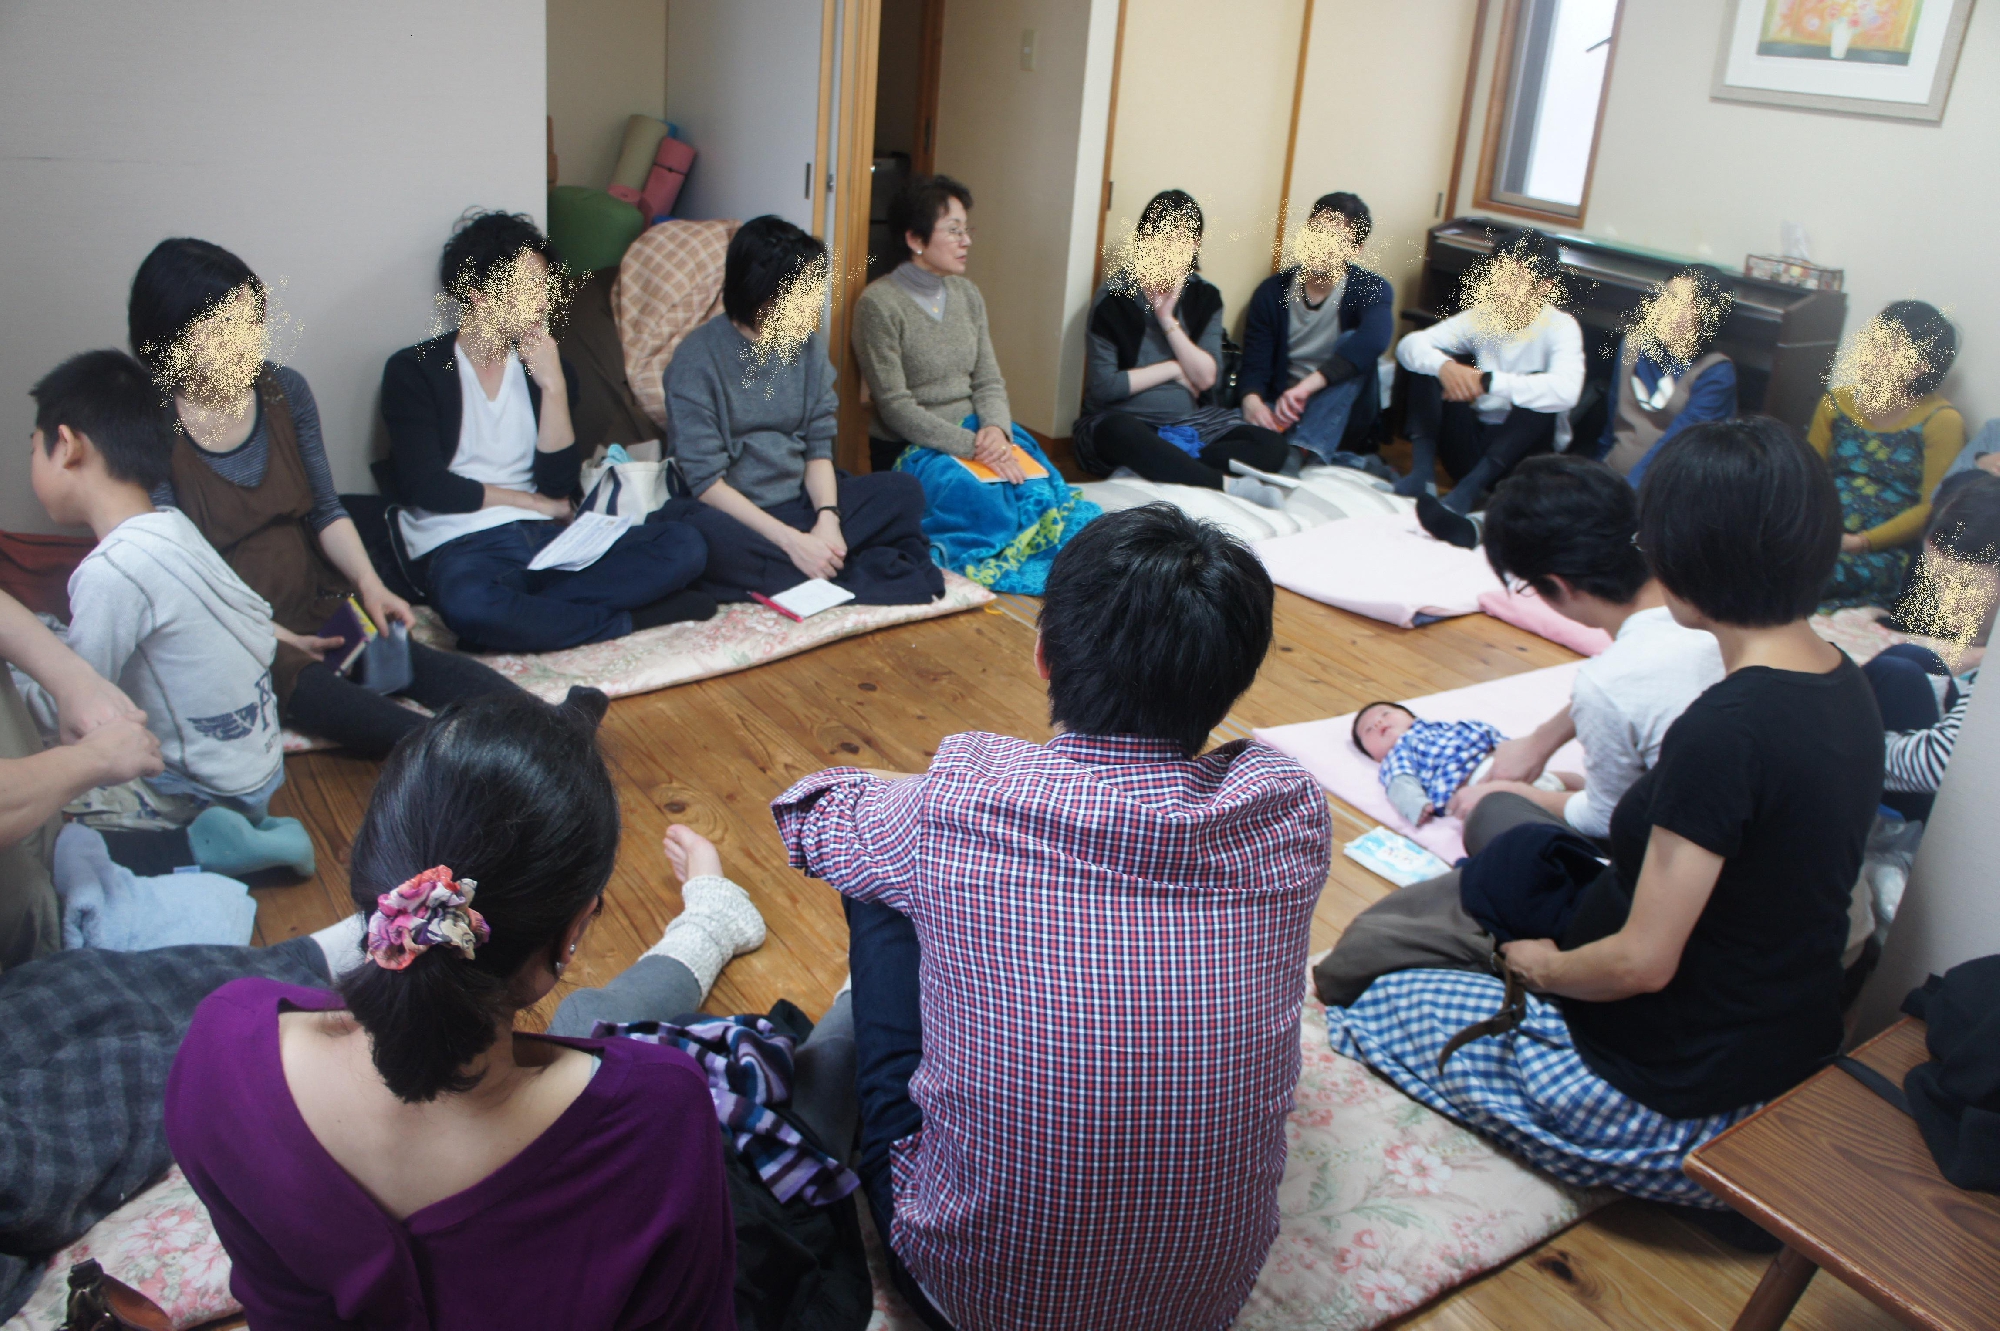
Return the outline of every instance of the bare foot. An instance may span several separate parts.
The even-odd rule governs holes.
[[[694,878],[706,876],[722,876],[722,864],[718,850],[709,840],[685,825],[675,823],[668,830],[663,841],[663,849],[678,879],[684,883]]]

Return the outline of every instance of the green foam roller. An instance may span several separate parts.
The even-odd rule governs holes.
[[[622,186],[636,193],[644,188],[660,143],[669,133],[669,124],[655,117],[635,114],[627,119],[621,151],[608,185]]]
[[[645,224],[637,206],[615,199],[603,191],[577,186],[557,186],[550,190],[548,200],[549,238],[557,254],[572,271],[585,272],[616,266],[632,242],[643,232]]]

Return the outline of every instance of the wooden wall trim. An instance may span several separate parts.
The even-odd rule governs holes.
[[[1280,185],[1280,193],[1272,247],[1271,270],[1275,275],[1282,267],[1283,247],[1290,209],[1290,195],[1314,10],[1314,0],[1305,0],[1295,73],[1295,79],[1286,147]]]
[[[1093,263],[1092,288],[1093,294],[1103,279],[1105,237],[1110,207],[1113,181],[1111,176],[1122,68],[1123,43],[1125,35],[1128,0],[1119,0],[1113,63],[1110,86],[1103,168],[1100,187],[1099,214]]]
[[[815,142],[815,183],[812,234],[826,240],[829,228],[827,192],[824,187],[828,166],[837,156],[835,145],[831,142],[833,105],[834,67],[836,48],[837,0],[822,0],[822,31],[819,86]]]
[[[878,71],[881,9],[880,0],[844,0],[839,59],[841,71],[834,232],[831,242],[833,264],[837,264],[828,347],[838,376],[839,421],[835,455],[840,466],[858,475],[869,471],[867,434],[868,408],[863,404],[858,364],[851,347],[852,311],[867,280],[868,224],[871,195],[876,89]]]

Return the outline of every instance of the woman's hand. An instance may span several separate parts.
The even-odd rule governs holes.
[[[378,578],[373,585],[361,588],[358,594],[366,613],[379,630],[385,631],[391,622],[400,623],[406,628],[414,628],[414,616],[412,608],[406,601],[390,592]]]
[[[527,495],[529,501],[525,506],[547,518],[561,522],[569,522],[574,516],[574,506],[568,498],[559,498],[543,495],[537,492],[532,492]]]
[[[686,825],[675,824],[670,826],[663,840],[663,848],[676,877],[683,884],[693,878],[707,876],[724,876],[719,852],[713,843]]]
[[[51,692],[58,709],[59,735],[62,743],[73,744],[101,728],[116,723],[135,723],[143,728],[147,720],[145,712],[130,701],[121,689],[86,667],[66,673],[60,692]]]
[[[1858,533],[1847,533],[1842,535],[1840,547],[1842,552],[1853,554],[1868,553],[1871,548],[1865,535]]]
[[[99,726],[77,743],[78,752],[88,754],[96,765],[99,786],[117,785],[136,778],[155,776],[163,772],[163,761],[158,740],[143,723],[121,718]]]
[[[832,514],[824,514],[813,532],[794,532],[785,542],[783,548],[796,567],[809,579],[830,579],[839,572],[844,562],[844,547],[838,551],[819,533]],[[833,528],[838,532],[838,521],[833,519]]]
[[[1240,404],[1240,410],[1245,420],[1251,425],[1280,432],[1284,427],[1277,423],[1272,411],[1257,394],[1244,394]]]
[[[345,638],[295,634],[274,623],[273,628],[274,634],[281,643],[286,643],[302,651],[314,661],[324,661],[326,652],[345,646]]]
[[[1146,292],[1149,305],[1163,330],[1170,332],[1177,326],[1174,311],[1182,294],[1186,281],[1184,277],[1175,281],[1171,287],[1162,292]]]
[[[981,426],[976,435],[973,448],[974,460],[986,465],[1008,483],[1019,484],[1026,480],[1026,474],[1015,456],[1011,437],[996,426]]]
[[[1279,423],[1277,429],[1288,429],[1298,421],[1311,397],[1326,386],[1325,376],[1316,370],[1306,376],[1280,396],[1273,413]]]
[[[1561,955],[1561,951],[1551,939],[1520,939],[1503,944],[1501,950],[1508,965],[1528,989],[1540,992],[1545,990],[1551,966]]]
[[[838,514],[830,510],[823,510],[818,513],[812,534],[826,544],[843,564],[848,549]]]
[[[519,352],[525,368],[545,395],[552,393],[566,393],[559,351],[556,341],[549,333],[546,326],[538,326],[519,341]]]

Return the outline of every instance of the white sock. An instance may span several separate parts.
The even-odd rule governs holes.
[[[365,917],[357,912],[310,935],[325,955],[331,977],[336,983],[367,960],[363,945],[365,930]]]
[[[762,946],[767,933],[764,920],[745,890],[725,877],[706,875],[691,879],[682,886],[684,909],[668,926],[661,940],[645,954],[669,956],[685,964],[700,984],[704,999],[729,959]]]
[[[1287,496],[1285,491],[1253,477],[1245,476],[1235,476],[1227,479],[1225,486],[1227,494],[1267,508],[1283,509]]]

